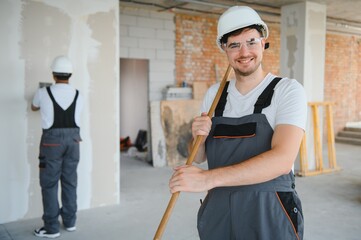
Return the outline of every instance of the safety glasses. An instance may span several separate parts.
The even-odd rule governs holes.
[[[261,38],[251,38],[243,42],[232,42],[228,44],[223,44],[223,49],[228,52],[235,52],[239,51],[242,47],[243,46],[245,46],[248,50],[252,50],[257,48],[261,41],[262,41],[263,37],[259,37]]]

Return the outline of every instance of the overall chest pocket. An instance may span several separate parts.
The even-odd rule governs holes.
[[[221,124],[216,125],[214,131],[213,138],[247,138],[256,136],[256,131],[257,123],[255,122],[249,122],[251,123],[246,123],[237,125]]]

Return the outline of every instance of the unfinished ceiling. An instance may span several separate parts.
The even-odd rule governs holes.
[[[259,12],[262,17],[267,21],[275,22],[279,22],[280,12],[280,8],[285,5],[302,2],[306,2],[306,0],[255,0],[251,1],[225,0],[118,0],[122,6],[129,6],[145,8],[150,8],[160,12],[169,11],[177,13],[183,13],[199,15],[217,16],[223,12],[230,6],[239,5],[246,5],[252,7]],[[342,32],[348,33],[361,34],[361,0],[310,0],[308,1],[327,5],[327,15],[328,29],[334,30],[337,29],[343,29]]]

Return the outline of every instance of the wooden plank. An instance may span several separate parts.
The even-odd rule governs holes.
[[[194,81],[193,84],[193,99],[198,100],[203,100],[204,97],[209,87],[209,86],[208,82],[202,81]]]
[[[336,160],[335,145],[335,141],[333,125],[332,112],[332,105],[330,104],[326,106],[326,118],[328,137],[328,149],[329,167],[331,168],[335,168],[336,166]]]
[[[328,169],[324,169],[320,171],[314,170],[316,171],[307,171],[304,173],[300,173],[302,172],[297,173],[298,176],[316,176],[316,175],[332,173],[338,171],[342,170],[339,168],[332,169],[330,168],[326,168]]]
[[[321,139],[319,122],[319,118],[318,109],[317,105],[311,105],[312,112],[313,116],[314,136],[314,148],[316,164],[316,170],[320,171],[321,170],[323,169],[322,148]]]

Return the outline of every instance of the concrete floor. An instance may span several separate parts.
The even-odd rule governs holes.
[[[167,183],[172,172],[171,168],[154,168],[140,160],[122,156],[121,163],[121,201],[120,205],[104,207],[79,211],[78,216],[77,231],[72,233],[62,230],[60,239],[73,240],[111,240],[115,239],[140,240],[153,239],[156,230],[170,198]],[[340,172],[309,177],[296,177],[296,188],[302,200],[305,219],[305,240],[361,240],[361,146],[341,144],[336,144],[337,163],[342,168]],[[200,203],[199,199],[204,197],[204,193],[195,194],[191,193],[181,193],[163,235],[163,240],[199,240],[196,228],[196,216]],[[39,239],[32,234],[32,230],[42,225],[41,218],[32,219],[4,224],[0,225],[0,240],[22,240]]]

